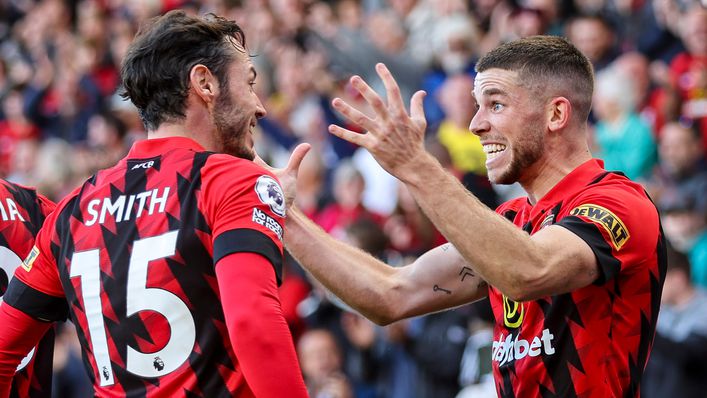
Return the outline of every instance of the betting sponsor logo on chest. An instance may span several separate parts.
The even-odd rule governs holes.
[[[544,329],[540,336],[535,336],[530,340],[520,338],[520,333],[514,337],[510,334],[506,336],[502,333],[497,340],[492,343],[492,360],[499,363],[500,366],[513,361],[520,360],[526,357],[536,357],[542,354],[547,356],[555,354],[555,349],[553,345],[554,336],[549,329]]]

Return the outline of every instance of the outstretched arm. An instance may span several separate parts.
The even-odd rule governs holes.
[[[424,138],[426,123],[422,102],[425,92],[419,91],[413,95],[408,113],[402,100],[399,87],[386,67],[379,63],[376,68],[386,88],[386,101],[358,76],[351,77],[351,83],[363,96],[376,114],[368,116],[338,98],[333,101],[333,106],[347,118],[368,132],[361,134],[332,124],[329,129],[334,135],[366,148],[386,170],[405,183],[422,209],[435,225],[487,282],[500,290],[511,299],[518,301],[530,300],[550,294],[564,293],[591,283],[599,277],[599,268],[592,249],[579,236],[559,226],[550,226],[531,236],[485,206],[471,194],[424,149]]]
[[[451,244],[442,245],[424,254],[410,265],[394,268],[376,259],[365,252],[333,238],[311,221],[297,209],[293,207],[288,214],[285,244],[290,253],[316,278],[335,294],[366,317],[380,324],[387,324],[400,319],[459,306],[485,297],[488,293],[487,285]]]

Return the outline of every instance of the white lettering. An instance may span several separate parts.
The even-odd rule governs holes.
[[[86,226],[90,226],[96,223],[103,224],[107,216],[111,216],[115,218],[115,222],[125,221],[130,219],[134,205],[137,198],[138,208],[134,218],[140,217],[149,199],[149,208],[146,214],[151,215],[155,213],[155,209],[159,213],[165,213],[170,188],[166,186],[160,194],[160,189],[155,189],[130,195],[121,195],[114,199],[108,198],[90,200],[87,207],[87,213],[92,217],[84,222]],[[97,207],[100,206],[100,211]]]
[[[20,220],[24,222],[25,221],[19,212],[16,204],[12,199],[8,198],[7,199],[7,204],[10,220],[16,220],[15,215]]]
[[[161,198],[157,198],[158,189],[153,189],[150,203],[149,214],[153,214],[155,206],[158,202],[160,205],[158,212],[163,213],[165,210],[166,203],[169,192],[169,187],[165,187],[164,192]]]
[[[113,204],[109,198],[104,198],[100,216],[99,221],[100,224],[104,224],[106,213],[108,213],[112,216],[115,216],[117,212],[116,222],[121,221],[125,200],[125,195],[120,195]]]
[[[20,221],[24,222],[25,220],[20,213],[16,204],[11,198],[6,198],[6,206],[0,201],[0,218],[4,221],[14,221],[19,219]]]
[[[94,199],[90,201],[87,207],[87,212],[93,217],[89,220],[85,221],[85,225],[88,226],[94,225],[98,218],[98,211],[96,210],[96,206],[100,205],[100,200],[98,199]]]
[[[283,229],[281,225],[275,220],[262,211],[254,207],[252,217],[252,221],[271,230],[271,231],[277,235],[278,239],[282,240],[283,236]]]
[[[149,161],[134,165],[131,170],[134,170],[139,168],[146,169],[147,169],[153,166],[154,165],[154,161]]]
[[[139,201],[136,217],[137,218],[141,216],[142,211],[144,208],[146,198],[151,194],[151,191],[146,191],[140,193],[136,195],[136,197]]]
[[[542,354],[547,355],[554,355],[555,349],[552,345],[552,341],[555,337],[548,329],[544,329],[540,337],[536,336],[531,341],[520,338],[519,334],[514,340],[511,334],[505,337],[502,333],[498,339],[493,342],[492,347],[492,357],[493,361],[499,362],[499,366],[516,360],[520,360],[526,357],[536,357]]]
[[[537,356],[541,353],[540,349],[541,345],[540,339],[536,336],[537,337],[534,337],[530,347],[529,355],[532,357]]]
[[[548,329],[544,329],[542,333],[542,337],[541,338],[543,342],[543,346],[544,350],[547,355],[551,355],[555,353],[555,350],[551,343],[554,337],[554,335],[550,333]]]

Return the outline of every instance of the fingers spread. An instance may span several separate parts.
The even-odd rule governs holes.
[[[369,133],[361,134],[341,127],[336,125],[329,125],[328,129],[330,133],[340,138],[357,145],[362,146],[367,148],[368,141],[367,139]]]
[[[385,101],[359,76],[353,76],[350,81],[352,85],[364,98],[369,104],[378,116],[383,120],[388,120],[388,112]]]
[[[376,71],[381,78],[386,89],[387,100],[391,111],[395,114],[396,117],[406,117],[407,115],[399,86],[387,67],[382,63],[378,63],[376,66]]]
[[[342,114],[348,119],[355,124],[359,126],[365,130],[374,130],[375,128],[374,121],[357,109],[348,104],[347,102],[339,98],[335,98],[332,102],[333,108]]]

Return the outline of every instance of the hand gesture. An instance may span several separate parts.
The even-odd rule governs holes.
[[[306,154],[312,147],[308,144],[305,143],[297,145],[290,156],[287,166],[283,168],[277,169],[272,167],[256,154],[254,162],[260,165],[273,173],[278,178],[284,192],[286,207],[289,208],[294,202],[296,194],[297,176],[300,165]]]
[[[367,149],[381,165],[386,170],[403,181],[410,172],[416,172],[414,160],[419,160],[421,156],[426,154],[424,147],[424,139],[427,122],[424,115],[423,106],[424,91],[418,91],[412,97],[410,103],[410,114],[407,112],[400,93],[400,88],[390,72],[384,64],[380,63],[376,65],[376,71],[381,78],[386,89],[387,102],[382,99],[360,76],[353,76],[350,80],[351,85],[360,93],[374,111],[376,117],[369,117],[340,98],[335,98],[332,102],[332,106],[349,120],[367,131],[361,134],[336,125],[329,125],[329,131],[336,136]]]

